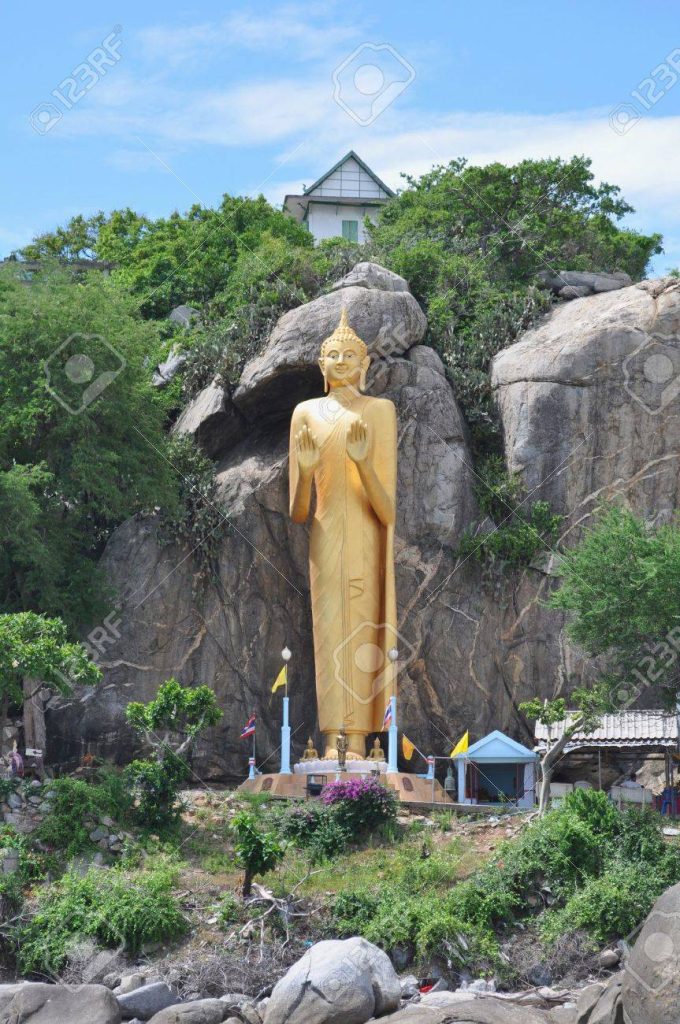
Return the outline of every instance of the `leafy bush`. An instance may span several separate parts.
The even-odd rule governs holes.
[[[284,855],[285,849],[278,840],[275,834],[264,830],[259,827],[257,820],[252,814],[242,811],[235,816],[232,823],[236,836],[235,849],[238,859],[244,869],[243,896],[250,896],[253,876],[257,874],[261,875],[275,868]]]
[[[232,892],[226,892],[219,903],[218,915],[219,927],[226,928],[235,923],[240,919],[241,913],[241,908],[235,896]]]
[[[357,778],[333,782],[324,787],[321,797],[325,806],[334,808],[337,821],[348,830],[351,835],[359,836],[395,820],[397,811],[397,801],[394,793],[379,781],[371,777]]]
[[[336,807],[323,807],[316,803],[309,803],[302,807],[295,807],[291,810],[287,809],[275,821],[275,826],[279,835],[283,838],[290,841],[298,848],[308,852],[311,863],[319,863],[332,859],[344,851],[352,837],[346,825],[339,820]]]
[[[87,849],[91,848],[93,844],[89,837],[92,827],[85,820],[109,816],[122,825],[132,818],[132,796],[122,774],[111,769],[100,769],[92,782],[66,777],[54,780],[48,786],[53,798],[51,810],[46,813],[36,832],[36,837],[48,847],[63,852],[66,857],[71,857]]]
[[[479,527],[466,531],[459,544],[458,557],[473,556],[479,560],[491,564],[499,562],[515,566],[527,564],[543,549],[552,545],[563,517],[553,512],[548,502],[542,501],[526,502],[526,491],[518,474],[508,474],[500,457],[491,455],[480,464],[475,491],[481,514],[494,522],[495,530],[479,533]]]
[[[84,876],[68,872],[63,878],[40,891],[31,918],[14,931],[19,969],[24,974],[38,972],[49,975],[57,974],[66,963],[69,948],[81,938],[92,938],[105,947],[122,947],[136,954],[145,943],[179,938],[188,928],[172,891],[176,875],[164,865],[150,871],[130,874],[119,868],[92,869]]]
[[[178,799],[179,789],[188,776],[188,767],[183,760],[170,753],[163,760],[143,759],[134,760],[127,766],[126,773],[132,792],[136,793],[137,801],[134,814],[136,823],[142,828],[153,831],[163,831],[172,830],[178,823],[182,809]]]
[[[666,886],[666,882],[659,879],[647,864],[617,859],[611,863],[601,876],[588,879],[567,901],[564,907],[546,914],[541,931],[545,940],[554,941],[564,933],[584,929],[598,943],[602,944],[610,940],[625,937],[647,916],[656,900]]]
[[[592,789],[576,789],[565,797],[563,804],[564,811],[573,814],[588,826],[594,834],[610,840],[621,832],[623,818],[605,792]],[[658,826],[654,830],[655,834],[659,833]]]

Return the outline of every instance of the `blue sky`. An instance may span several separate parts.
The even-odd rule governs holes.
[[[89,3],[74,0],[64,5],[3,5],[1,47],[4,87],[0,92],[5,157],[0,170],[0,256],[76,214],[128,206],[154,217],[198,202],[214,206],[223,192],[267,195],[273,202],[309,183],[352,147],[390,184],[398,187],[400,171],[417,174],[459,155],[476,162],[581,153],[591,156],[597,177],[619,184],[637,211],[630,225],[664,233],[666,252],[655,260],[655,273],[680,264],[680,10],[674,0],[660,0],[648,9],[627,0],[549,4],[545,0],[462,2],[455,0],[283,3],[149,2]]]

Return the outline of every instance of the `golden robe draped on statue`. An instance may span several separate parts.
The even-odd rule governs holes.
[[[328,740],[343,725],[350,738],[381,730],[386,704],[394,690],[394,667],[386,653],[397,641],[393,543],[394,523],[382,524],[371,506],[357,467],[347,454],[347,430],[354,419],[367,423],[370,442],[368,459],[394,509],[396,501],[397,447],[395,408],[391,401],[357,394],[344,406],[331,396],[298,404],[292,417],[289,466],[291,495],[297,491],[298,473],[295,435],[306,425],[316,437],[321,456],[313,477],[316,498],[310,537],[310,580],[319,725]]]

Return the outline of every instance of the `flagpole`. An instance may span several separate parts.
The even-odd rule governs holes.
[[[254,727],[252,734],[252,754],[249,760],[249,779],[256,779],[256,731]]]
[[[396,774],[398,771],[398,736],[397,713],[396,683],[394,676],[394,671],[398,657],[398,650],[392,647],[388,652],[388,656],[392,664],[393,674],[392,684],[393,688],[393,692],[390,698],[391,712],[391,719],[388,731],[388,760],[386,774]]]
[[[286,646],[281,653],[284,663],[285,695],[283,699],[283,718],[281,730],[281,751],[280,774],[292,774],[290,765],[291,745],[291,730],[289,722],[288,674],[288,663],[291,657],[291,652]]]

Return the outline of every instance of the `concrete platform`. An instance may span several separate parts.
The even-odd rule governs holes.
[[[453,807],[453,803],[439,782],[422,778],[414,774],[400,772],[393,774],[382,774],[379,780],[394,790],[400,802],[405,803],[434,804],[444,804]],[[256,794],[265,793],[275,797],[291,799],[307,799],[307,785],[308,773],[295,773],[288,775],[277,773],[261,774],[254,779],[247,779],[238,787],[238,791]],[[335,781],[336,773],[334,768],[324,773],[313,773],[316,778],[325,773],[327,783]],[[356,777],[356,773],[346,772],[345,779]]]

